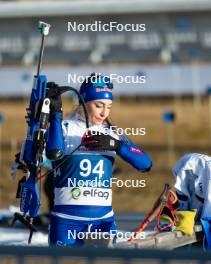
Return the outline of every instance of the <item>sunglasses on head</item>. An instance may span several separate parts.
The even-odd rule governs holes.
[[[163,231],[170,228],[175,225],[175,224],[178,219],[174,212],[179,208],[179,204],[178,199],[176,195],[173,191],[170,190],[163,195],[161,204],[162,204],[157,217],[157,228],[159,231]],[[166,215],[167,216],[171,219],[170,222],[165,223],[161,222],[161,217],[162,215]]]

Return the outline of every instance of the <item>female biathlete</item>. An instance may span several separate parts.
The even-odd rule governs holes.
[[[54,205],[51,215],[49,234],[49,245],[70,246],[83,245],[84,241],[79,234],[86,232],[108,232],[114,234],[116,230],[114,218],[114,213],[112,209],[112,189],[111,191],[112,168],[116,154],[142,173],[150,170],[152,163],[148,155],[139,147],[128,141],[123,140],[113,129],[109,129],[108,119],[112,105],[113,98],[112,93],[113,85],[108,77],[93,74],[87,79],[82,84],[79,91],[86,104],[90,126],[87,132],[84,113],[80,103],[77,109],[68,120],[62,120],[62,105],[60,96],[51,98],[51,110],[50,125],[46,150],[47,157],[54,160],[53,165],[55,170]],[[57,145],[61,146],[58,151]]]

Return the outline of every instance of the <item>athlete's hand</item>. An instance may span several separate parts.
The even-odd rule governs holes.
[[[89,134],[84,137],[82,141],[82,145],[86,146],[88,149],[93,150],[107,150],[116,151],[120,150],[121,146],[122,145],[120,141],[114,138],[109,135],[105,135],[105,134],[98,132],[93,133],[95,134]]]
[[[54,92],[57,88],[58,90],[58,85],[54,82],[48,82],[47,84],[47,88],[49,88],[47,94],[47,96],[50,100],[50,108],[51,112],[62,112],[62,103],[61,94],[56,94],[58,93]]]

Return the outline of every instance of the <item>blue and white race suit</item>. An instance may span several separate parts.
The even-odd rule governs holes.
[[[52,120],[50,129],[56,132],[60,131],[62,125],[63,136],[57,133],[57,137],[63,137],[64,141],[64,155],[62,159],[52,162],[55,169],[55,195],[53,211],[51,213],[51,219],[49,237],[49,241],[50,245],[61,245],[65,246],[74,245],[82,245],[84,241],[76,236],[80,232],[91,232],[96,231],[109,232],[114,234],[116,230],[114,219],[114,214],[112,208],[112,168],[116,153],[115,151],[92,151],[81,145],[83,137],[87,131],[85,122],[79,114],[75,113],[69,120],[56,120]],[[150,169],[152,165],[150,158],[141,148],[129,142],[122,142],[122,146],[117,154],[134,167],[141,171],[146,171]],[[108,125],[93,125],[88,129],[93,132],[97,131],[108,134],[117,139],[122,140],[114,131],[108,129]]]
[[[177,193],[180,203],[180,210],[186,210],[197,209],[197,215],[196,220],[201,220],[205,233],[209,248],[211,248],[211,157],[202,154],[196,153],[190,153],[185,155],[178,160],[173,168],[173,174],[176,179],[175,189],[177,189]]]

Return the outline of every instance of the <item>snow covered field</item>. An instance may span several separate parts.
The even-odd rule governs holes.
[[[24,246],[28,245],[28,242],[29,232],[27,229],[15,228],[0,228],[0,245],[20,245]],[[37,232],[33,234],[32,241],[31,245],[42,246],[48,246],[48,235],[40,232]]]

